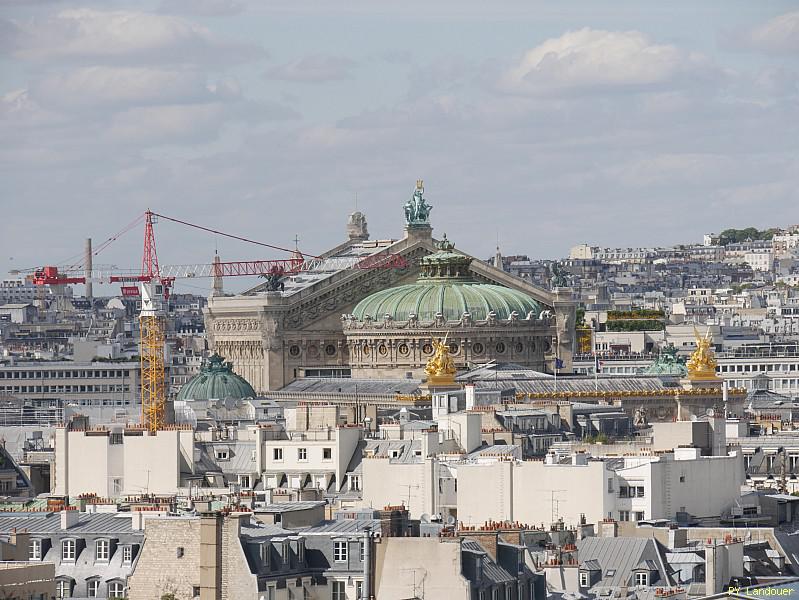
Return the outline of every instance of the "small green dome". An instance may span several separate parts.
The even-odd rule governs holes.
[[[256,394],[250,384],[243,378],[235,374],[232,369],[232,363],[226,361],[217,354],[213,354],[201,368],[200,373],[192,378],[183,385],[178,393],[177,400],[205,400],[254,398]]]
[[[370,295],[357,304],[352,313],[355,318],[362,321],[368,317],[374,320],[381,320],[387,315],[397,321],[407,321],[414,314],[419,320],[428,321],[435,319],[439,312],[447,320],[459,320],[466,312],[475,320],[485,320],[492,311],[498,319],[508,319],[514,311],[522,320],[532,311],[537,318],[541,310],[539,303],[524,293],[498,285],[479,283],[472,278],[468,268],[472,258],[453,251],[455,246],[445,238],[437,244],[438,251],[420,260],[421,272],[416,283],[389,288]]]

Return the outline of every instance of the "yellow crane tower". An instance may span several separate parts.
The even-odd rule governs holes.
[[[140,345],[142,424],[151,432],[155,432],[165,424],[166,393],[164,355],[165,347],[165,324],[162,305],[163,287],[161,283],[154,281],[141,283],[142,299],[142,306],[139,318],[140,322]]]

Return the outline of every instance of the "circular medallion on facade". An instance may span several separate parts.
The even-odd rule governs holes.
[[[289,351],[290,356],[295,357],[299,356],[301,351],[299,346],[295,344],[295,345],[290,346]]]
[[[382,344],[378,347],[378,351],[381,356],[386,356],[388,353],[388,349],[386,345]]]
[[[330,356],[334,356],[336,354],[337,350],[335,345],[333,344],[327,344],[325,347],[325,351],[326,355]]]
[[[519,353],[523,352],[524,348],[523,344],[521,342],[517,342],[515,345],[515,350],[518,354]]]
[[[500,354],[504,353],[506,348],[505,349],[505,345],[503,342],[499,342],[496,346],[496,352]]]
[[[484,350],[484,347],[482,343],[478,342],[472,345],[472,351],[473,353],[478,355],[483,354]]]
[[[433,349],[432,345],[428,343],[429,344],[424,344],[422,348],[423,353],[428,355],[433,353]]]
[[[408,345],[403,343],[398,346],[398,353],[403,356],[407,356],[408,355],[410,351]]]
[[[362,348],[362,352],[364,356],[368,356],[370,352],[370,350],[368,344],[364,344]]]
[[[550,351],[551,349],[551,344],[548,340],[544,342],[544,351],[545,353]]]
[[[311,345],[310,347],[309,345],[307,352],[310,357],[315,358],[319,356],[319,350],[317,346],[313,345]]]
[[[459,345],[455,343],[450,343],[449,347],[450,349],[450,353],[454,355],[458,353],[459,349]]]

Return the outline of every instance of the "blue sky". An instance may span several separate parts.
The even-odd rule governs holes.
[[[577,243],[626,246],[684,243],[725,227],[787,225],[798,222],[799,10],[795,2],[472,1],[271,2],[266,0],[44,1],[0,0],[0,173],[4,185],[0,201],[0,270],[58,262],[80,251],[85,236],[102,241],[147,208],[285,247],[298,234],[302,250],[315,254],[339,242],[356,194],[374,238],[400,237],[403,205],[417,178],[425,178],[434,227],[477,256],[491,255],[498,237],[503,251],[547,258],[563,256]],[[259,249],[159,223],[159,253],[163,264],[209,261],[216,245],[225,259],[273,258]],[[141,254],[138,230],[111,246],[96,262],[135,267]]]

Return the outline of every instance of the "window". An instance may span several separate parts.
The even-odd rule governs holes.
[[[626,486],[621,485],[619,488],[619,497],[622,498],[627,498],[628,496],[628,489],[630,489]]]
[[[132,560],[132,546],[128,545],[122,547],[122,563],[130,563]]]
[[[115,581],[108,584],[108,598],[125,598],[125,587],[123,583]]]
[[[229,458],[228,450],[217,449],[215,453],[217,461],[218,460],[228,460]]]
[[[363,581],[357,580],[355,582],[355,587],[356,595],[355,593],[356,600],[362,600],[363,598],[362,587],[363,589]]]
[[[31,539],[29,547],[29,560],[41,560],[41,551],[42,549],[41,540],[35,539]]]
[[[67,598],[71,598],[71,582],[67,580],[59,580],[56,584],[56,598],[60,599]]]
[[[268,586],[266,590],[266,600],[275,600],[276,596],[276,587],[274,586]]]
[[[334,562],[346,562],[348,558],[348,542],[344,541],[335,541],[334,544]]]
[[[649,577],[647,572],[635,572],[635,586],[647,586]]]
[[[113,495],[117,496],[122,494],[123,486],[123,482],[122,478],[112,478],[111,485],[111,491]]]
[[[281,448],[274,448],[273,451],[273,460],[278,461],[282,461],[283,459],[283,449]]]
[[[109,445],[119,445],[123,444],[123,434],[119,432],[115,432],[110,434],[109,439]]]
[[[636,497],[640,497],[638,498],[644,497],[644,488],[643,486],[639,486],[635,488],[636,492]]]
[[[98,597],[99,593],[100,581],[98,580],[92,580],[87,583],[87,597]]]
[[[332,584],[332,600],[346,600],[345,581],[334,581]]]
[[[613,482],[613,478],[608,478],[607,483],[607,489],[608,493],[613,493],[614,489]]]
[[[304,564],[305,560],[305,543],[302,539],[297,542],[297,560],[300,565]]]
[[[298,461],[307,461],[307,448],[299,448],[297,449]]]
[[[589,585],[589,573],[582,570],[579,574],[579,585],[582,587],[588,587]]]
[[[110,544],[108,540],[101,539],[96,541],[95,546],[95,560],[100,561],[108,561],[109,557]]]
[[[361,562],[364,562],[365,558],[365,544],[362,540],[359,545],[359,557]]]
[[[61,553],[62,555],[62,560],[66,560],[75,561],[76,546],[76,541],[71,539],[67,539],[62,541]]]
[[[250,488],[251,484],[250,483],[250,476],[248,475],[241,475],[240,478],[240,486],[243,488]]]
[[[192,597],[194,598],[198,598],[200,595],[200,586],[192,586]]]
[[[331,460],[332,458],[332,448],[328,447],[324,448],[323,449],[323,460]]]
[[[630,520],[630,511],[622,510],[620,511],[619,512],[619,521],[624,522],[626,522]]]
[[[271,556],[270,549],[270,543],[267,542],[260,545],[260,555],[261,561],[266,568],[270,568],[270,560]]]
[[[635,520],[637,521],[641,521],[645,519],[644,511],[636,511],[635,514]]]

